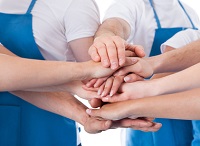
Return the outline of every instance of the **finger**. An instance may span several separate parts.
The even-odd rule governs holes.
[[[101,59],[101,62],[104,67],[110,67],[110,62],[107,52],[107,48],[105,44],[100,42],[101,43],[96,43],[96,48],[99,48],[97,50],[99,55]]]
[[[107,41],[106,43],[107,51],[110,62],[111,66],[110,64],[111,69],[115,69],[118,68],[119,64],[118,61],[118,57],[116,45],[115,46],[114,40],[112,41]]]
[[[125,52],[125,56],[128,57],[136,57],[136,56],[135,52],[129,51],[131,50],[126,50]]]
[[[86,109],[86,113],[91,116],[94,117],[101,117],[101,111],[98,109]]]
[[[104,83],[99,87],[97,95],[98,93],[99,97],[102,93],[104,89],[106,83]]]
[[[101,86],[107,79],[109,77],[106,77],[98,79],[94,85],[95,88],[97,88]]]
[[[95,119],[97,120],[94,120],[88,124],[86,125],[84,125],[85,132],[86,130],[87,132],[92,134],[97,133],[99,133],[103,131],[107,130],[111,127],[112,123],[112,121],[108,120],[104,121],[106,120],[101,120]]]
[[[136,74],[132,73],[133,74],[130,74],[124,77],[124,81],[127,83],[135,82],[136,81],[140,81],[144,80],[144,78]]]
[[[94,87],[88,88],[87,86],[83,85],[82,88],[87,91],[92,91],[97,92],[98,90],[98,88],[92,88]]]
[[[156,118],[150,117],[144,117],[144,119],[150,121],[152,121]]]
[[[112,127],[116,127],[114,128],[119,127],[127,128],[130,127],[138,127],[136,128],[141,127],[150,127],[154,124],[151,122],[138,119],[130,119],[126,118],[128,119],[124,119],[114,122],[112,126]]]
[[[113,84],[110,91],[110,95],[111,97],[115,94],[116,94],[120,86],[123,82],[124,78],[124,76],[116,76],[114,79]]]
[[[140,65],[136,63],[134,65],[126,66],[120,69],[120,70],[115,73],[115,76],[123,76],[129,73],[137,73],[141,71],[142,69],[141,65]]]
[[[122,101],[128,100],[128,96],[125,96],[122,92],[121,94],[117,94],[112,96],[113,97],[107,96],[102,98],[102,101],[105,102],[110,102],[110,103]]]
[[[114,77],[113,76],[109,78],[108,78],[106,82],[105,83],[104,89],[101,95],[101,97],[104,97],[108,95],[109,94],[113,84]]]
[[[93,108],[97,108],[102,106],[103,105],[103,101],[102,103],[101,99],[95,99],[97,98],[93,99],[92,99],[88,101],[91,107]]]
[[[145,55],[144,48],[142,46],[138,45],[134,45],[126,43],[125,45],[125,49],[133,52],[136,54],[136,57],[144,57]]]
[[[87,83],[86,84],[86,85],[88,88],[93,87],[97,80],[98,79],[92,79]]]
[[[162,126],[162,124],[158,123],[153,123],[153,125],[149,127],[142,127],[132,126],[131,128],[135,129],[136,130],[140,130],[144,132],[149,132],[150,131],[155,132],[159,130]]]
[[[125,56],[126,58],[125,53],[125,42],[121,37],[117,36],[116,36],[112,39],[114,39],[114,42],[116,46],[117,52],[117,54],[119,66],[122,66],[125,62]]]
[[[101,59],[95,46],[93,45],[89,48],[88,52],[91,57],[93,61],[98,62],[101,60]]]
[[[124,66],[128,66],[136,64],[138,61],[138,59],[134,57],[126,57],[126,58]]]

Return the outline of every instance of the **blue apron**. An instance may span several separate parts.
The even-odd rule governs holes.
[[[193,131],[192,122],[188,120],[182,120],[164,119],[158,118],[154,120],[157,122],[162,123],[162,128],[157,132],[144,132],[136,130],[131,129],[127,129],[126,132],[126,136],[125,140],[126,146],[190,146],[192,142],[193,138]],[[155,31],[155,35],[152,47],[150,54],[150,56],[154,56],[160,54],[161,54],[160,47],[160,45],[170,38],[179,31],[187,29],[187,28],[182,27],[172,28],[162,28],[157,14],[154,8],[152,0],[149,0],[150,3],[153,10],[155,19],[157,23],[157,27],[158,27]],[[194,25],[189,16],[182,5],[179,0],[179,3],[189,20],[193,29],[196,29]],[[200,131],[198,136],[200,137]]]
[[[34,106],[7,92],[0,92],[0,146],[77,146],[77,143],[76,136],[77,138],[75,122],[71,120],[44,110],[38,108]],[[33,0],[30,5],[28,10],[26,14],[10,14],[0,13],[0,41],[4,46],[17,55],[21,57],[37,59],[42,60],[44,59],[39,51],[34,39],[32,31],[32,16],[30,13],[34,5],[36,0]]]

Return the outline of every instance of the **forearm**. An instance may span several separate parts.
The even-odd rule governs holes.
[[[146,58],[147,60],[151,65],[154,71],[154,73],[174,72],[180,71],[197,63],[200,62],[200,48],[199,50],[200,44],[200,40],[197,40],[179,49],[173,50],[160,55],[148,58]]]
[[[49,92],[44,93],[36,92],[31,92],[17,91],[11,93],[30,103],[42,109],[52,112],[71,119],[76,121],[83,125],[85,121],[88,117],[89,116],[85,113],[86,107],[74,97],[70,94],[65,92],[55,92],[47,93]]]
[[[23,89],[39,87],[48,86],[66,83],[67,82],[75,80],[80,80],[85,78],[84,73],[82,66],[84,64],[76,63],[61,62],[51,61],[43,61],[27,59],[17,57],[13,57],[4,55],[0,55],[0,68],[2,68],[1,72],[0,73],[1,78],[0,81],[1,82],[0,86],[0,90],[3,91],[8,91],[19,90]]]
[[[200,111],[200,88],[196,89],[194,89],[189,91],[172,94],[159,96],[153,97],[143,98],[129,101],[133,108],[129,111],[129,115],[134,115],[140,117],[149,117],[164,118],[181,119],[185,119],[192,120],[200,119],[200,115],[198,114]]]
[[[1,77],[0,82],[0,91],[6,91],[21,90],[39,87],[41,91],[41,87],[47,86],[51,86],[61,84],[63,84],[70,81],[77,80],[82,80],[86,78],[93,77],[92,75],[94,74],[93,67],[97,67],[99,66],[91,62],[77,63],[64,62],[54,61],[46,61],[27,59],[22,58],[18,57],[14,54],[1,45],[0,46],[0,53],[5,54],[7,55],[0,55],[0,68],[2,68],[1,72],[0,73]],[[89,68],[85,69],[85,67],[86,66]]]
[[[130,33],[130,27],[127,22],[119,18],[111,18],[106,20],[105,20],[99,28],[96,33],[95,38],[103,35],[104,36],[118,36],[124,39],[125,40],[129,37]]]
[[[179,92],[192,89],[195,88],[200,88],[200,80],[199,76],[200,72],[200,63],[197,64],[192,66],[186,69],[176,73],[169,75],[165,77],[153,80],[152,79],[149,83],[151,84],[148,86],[154,86],[155,88],[155,90],[157,90],[155,95],[167,94],[172,93]],[[150,90],[150,87],[149,88]]]

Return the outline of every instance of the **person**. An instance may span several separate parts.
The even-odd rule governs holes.
[[[93,41],[93,36],[99,24],[99,16],[96,4],[91,0],[86,0],[83,4],[80,0],[66,1],[60,1],[54,4],[54,1],[32,0],[21,0],[20,3],[15,3],[10,0],[6,1],[2,1],[0,5],[0,22],[1,26],[0,31],[0,41],[3,46],[12,52],[6,51],[8,54],[13,53],[20,57],[41,60],[47,59],[48,60],[71,61],[85,61],[89,59],[89,55],[85,53]],[[0,92],[1,99],[0,116],[1,121],[0,132],[1,139],[0,144],[9,146],[18,145],[23,146],[50,145],[57,145],[74,146],[81,145],[79,139],[76,138],[78,134],[74,120],[84,125],[86,130],[91,133],[96,133],[111,127],[111,121],[100,121],[97,119],[91,119],[85,112],[85,106],[67,92],[43,92],[49,90],[52,91],[56,86],[48,87],[44,89],[40,86],[56,83],[57,85],[61,81],[54,82],[58,77],[56,79],[52,79],[52,82],[42,83],[43,79],[38,83],[29,83],[33,85],[27,88],[36,87],[36,84],[41,85],[35,89],[26,89],[29,91],[13,91],[11,90],[26,88],[27,82],[31,81],[29,77],[24,78],[26,79],[15,80],[15,84],[20,86],[9,90],[13,92]],[[20,63],[28,61],[27,60],[1,55],[1,59],[12,60]],[[76,86],[72,89],[85,97],[91,94],[87,93],[83,93],[81,89]],[[38,61],[32,61],[30,60],[26,63],[41,64],[37,67],[42,67],[42,62]],[[18,73],[21,71],[25,71],[23,66],[19,68]],[[7,66],[4,73],[11,73]],[[31,66],[24,63],[25,67],[29,70]],[[131,127],[131,123],[135,122],[128,120],[128,126]],[[41,73],[36,67],[35,73]],[[36,107],[37,106],[51,112],[48,112]],[[52,72],[48,69],[47,75]],[[64,88],[62,85],[55,88]],[[61,73],[56,75],[66,76]],[[13,64],[15,65],[19,67],[21,64]],[[41,78],[35,78],[35,82]],[[3,90],[8,90],[5,86]],[[48,63],[43,62],[46,66]],[[30,105],[29,102],[36,106]],[[31,73],[27,71],[24,73]],[[92,122],[96,123],[91,125]],[[119,123],[114,126],[120,125]],[[4,62],[5,64],[10,62]],[[60,114],[58,115],[52,113],[54,113]]]
[[[107,67],[116,68],[124,63],[124,53],[126,41],[130,43],[138,44],[143,46],[147,56],[152,56],[160,54],[160,45],[175,34],[180,31],[189,28],[195,29],[199,28],[199,19],[197,14],[189,7],[183,3],[178,0],[163,1],[155,0],[128,0],[124,1],[116,0],[112,6],[108,9],[105,15],[104,20],[102,24],[98,30],[95,36],[96,37],[93,44],[89,49],[89,53],[94,61],[101,61],[103,66]],[[191,141],[193,140],[192,127],[191,121],[176,120],[164,119],[156,119],[155,121],[163,123],[163,126],[161,130],[155,133],[144,133],[139,131],[135,131],[131,129],[127,129],[127,134],[126,138],[125,145],[139,145],[143,146],[147,145],[149,146],[164,145],[162,146],[169,145],[174,146],[179,144],[182,145],[190,145]],[[89,86],[93,85],[97,88],[100,83],[90,83]],[[105,97],[105,92],[104,93],[101,89],[98,93]],[[180,133],[180,129],[184,129],[184,132]],[[115,83],[115,81],[108,81],[112,83],[110,84]],[[136,78],[136,80],[141,80],[141,78]],[[118,80],[124,80],[123,79],[115,79]],[[111,91],[111,97],[113,94]]]
[[[26,58],[44,60],[42,59],[53,60],[72,61],[76,59],[73,54],[77,51],[82,54],[77,61],[82,61],[87,59],[86,53],[82,53],[82,51],[86,51],[93,40],[93,36],[99,24],[99,20],[98,11],[95,3],[89,0],[82,4],[78,1],[60,1],[54,5],[54,1],[32,0],[27,1],[25,0],[21,0],[20,3],[15,3],[11,0],[8,1],[2,1],[0,7],[0,22],[1,26],[0,31],[0,41],[2,45],[18,56]],[[1,135],[0,145],[19,145],[23,146],[28,145],[61,145],[59,146],[65,145],[74,146],[81,145],[78,136],[76,124],[71,118],[83,124],[84,124],[83,119],[87,119],[84,113],[84,106],[80,107],[81,112],[77,109],[72,111],[77,117],[72,116],[71,112],[67,112],[68,118],[51,113],[38,108],[13,95],[18,95],[18,93],[1,92],[1,113],[1,122],[2,120],[0,136]],[[71,99],[69,94],[65,92],[51,93],[52,94],[43,93],[39,94],[28,92],[30,95],[24,92],[22,93],[33,97],[44,96],[43,99],[48,96],[54,96],[61,102],[58,97],[64,99],[68,96]],[[70,103],[78,106],[79,104],[74,98]],[[17,121],[11,124],[7,121]],[[87,15],[88,12],[94,15]],[[55,111],[61,108],[57,107]],[[81,43],[81,48],[79,51],[80,45]],[[19,96],[22,96],[20,92]]]

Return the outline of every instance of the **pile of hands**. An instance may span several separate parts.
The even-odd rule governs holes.
[[[116,128],[120,127],[125,128],[131,128],[143,131],[156,131],[160,129],[162,125],[158,123],[153,122],[154,118],[150,117],[139,117],[131,112],[130,105],[128,101],[149,96],[151,96],[144,87],[146,82],[149,82],[145,78],[149,77],[153,74],[153,70],[150,64],[143,58],[145,55],[144,50],[142,46],[129,44],[119,37],[115,36],[106,37],[105,36],[96,38],[93,45],[89,49],[89,53],[93,61],[100,62],[103,67],[113,69],[113,74],[102,78],[98,78],[92,79],[88,81],[84,81],[83,89],[90,92],[95,92],[95,97],[88,99],[92,109],[86,109],[87,114],[92,117],[97,118],[100,120],[108,120],[107,124],[112,128]]]

